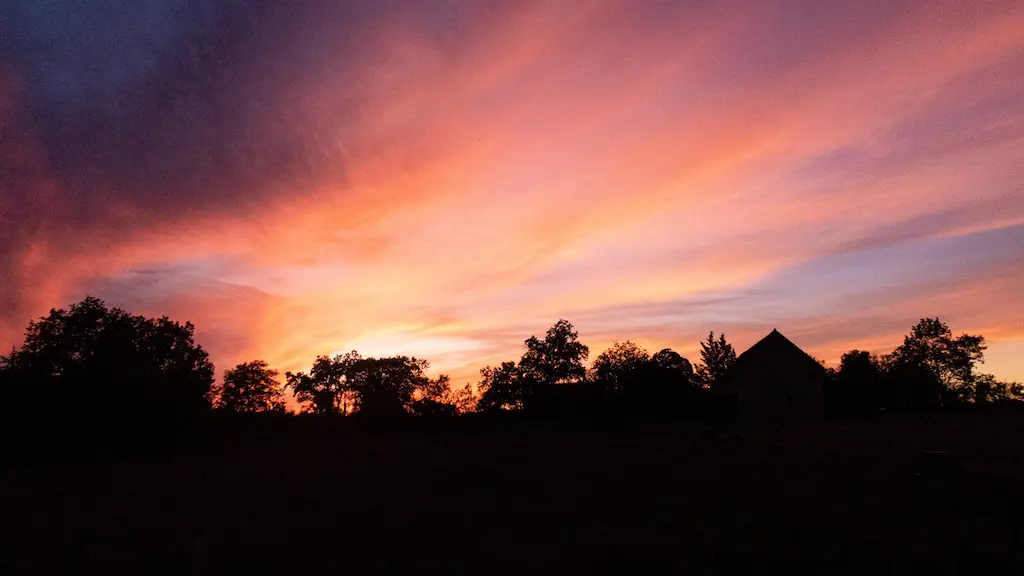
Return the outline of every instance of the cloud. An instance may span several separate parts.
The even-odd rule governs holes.
[[[894,2],[882,7],[855,2],[703,3],[398,2],[385,5],[310,1],[283,4],[183,1],[162,4],[18,2],[0,25],[0,207],[5,215],[0,237],[1,344],[13,343],[27,319],[91,290],[128,307],[195,320],[218,365],[259,356],[284,369],[303,369],[314,356],[359,345],[432,354],[437,366],[470,374],[481,364],[517,355],[523,339],[568,315],[597,348],[619,337],[694,354],[697,340],[713,327],[750,344],[776,325],[808,348],[832,355],[842,345],[887,346],[910,317],[947,312],[958,322],[1012,338],[1023,329],[987,309],[985,300],[1008,290],[1019,260],[1024,127],[1022,75],[1024,10],[1018,3]]]

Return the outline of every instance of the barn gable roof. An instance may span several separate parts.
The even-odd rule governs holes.
[[[766,360],[805,364],[809,366],[813,364],[817,368],[824,371],[823,367],[812,357],[783,335],[775,328],[770,333],[737,357],[736,366],[740,370],[752,364],[757,364]]]

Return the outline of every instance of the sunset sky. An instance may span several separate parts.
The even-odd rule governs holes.
[[[519,358],[524,339],[567,317],[595,355],[617,338],[635,340],[653,352],[668,346],[696,361],[698,342],[709,330],[724,331],[740,352],[774,327],[818,358],[834,362],[851,347],[888,353],[919,318],[939,315],[956,332],[982,333],[990,341],[984,372],[1024,381],[1024,1],[738,2],[531,0],[497,1],[318,2],[9,0],[0,12],[0,348],[18,344],[27,321],[91,293],[130,311],[193,321],[218,370],[259,357],[282,370],[306,370],[316,355],[356,349],[365,354],[412,353],[465,382],[484,364]]]

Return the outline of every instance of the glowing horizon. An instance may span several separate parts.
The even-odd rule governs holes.
[[[563,317],[573,322],[594,356],[615,340],[633,340],[653,352],[669,346],[692,360],[707,330],[725,333],[740,352],[775,327],[817,358],[834,363],[849,348],[890,352],[919,318],[939,316],[956,332],[983,333],[990,345],[982,371],[1024,382],[1024,307],[1019,296],[1024,266],[1024,9],[1020,2],[894,2],[881,7],[852,2],[694,3],[528,2],[482,7],[478,2],[398,3],[387,9],[304,1],[283,9],[185,1],[178,9],[149,6],[38,9],[25,0],[0,30],[0,162],[2,193],[0,346],[17,344],[27,321],[90,293],[129,311],[193,321],[218,370],[260,357],[279,370],[307,370],[316,355],[356,349],[365,354],[412,353],[463,382],[484,365],[520,357],[522,341]]]

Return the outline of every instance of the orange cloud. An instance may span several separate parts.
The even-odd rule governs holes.
[[[522,340],[564,315],[574,319],[596,353],[614,339],[632,338],[654,349],[670,346],[692,356],[707,329],[725,330],[742,347],[775,326],[814,353],[833,360],[846,347],[886,348],[910,327],[906,319],[939,313],[958,326],[1011,340],[1024,336],[1005,293],[1019,277],[1020,248],[1005,234],[983,281],[955,269],[981,257],[972,235],[1022,225],[1020,197],[1024,110],[1005,95],[1024,97],[1019,74],[1005,74],[1024,58],[1024,7],[1012,2],[986,6],[953,2],[924,6],[908,2],[877,11],[850,2],[824,14],[780,5],[652,8],[600,2],[566,5],[532,2],[492,8],[462,7],[458,22],[436,27],[398,13],[362,24],[364,44],[355,56],[324,41],[304,68],[265,96],[274,110],[248,118],[252,133],[294,145],[244,147],[262,181],[230,175],[189,197],[223,195],[225,200],[186,203],[146,200],[166,193],[160,181],[138,198],[117,188],[118,177],[91,191],[102,215],[80,227],[60,224],[77,208],[47,164],[45,143],[22,126],[26,152],[6,165],[33,166],[32,190],[51,213],[38,233],[21,235],[12,256],[21,301],[15,324],[93,288],[119,305],[194,320],[221,367],[260,356],[283,370],[305,369],[316,354],[362,347],[424,354],[439,368],[470,377],[481,364],[517,356]],[[933,277],[901,287],[884,284],[894,265],[846,264],[844,258],[910,242],[936,242],[966,239],[934,262],[950,269],[949,288]],[[764,294],[823,261],[817,280],[845,297],[789,286],[780,294]],[[864,266],[863,275],[839,289],[825,281],[848,266]],[[308,41],[300,36],[277,57],[290,59]],[[18,113],[11,97],[4,97],[0,121]]]

